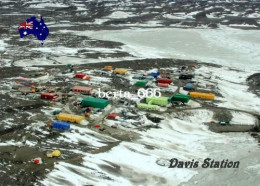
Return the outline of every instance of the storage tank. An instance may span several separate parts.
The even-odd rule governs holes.
[[[194,87],[192,83],[187,83],[184,87],[183,89],[189,91],[194,89]]]

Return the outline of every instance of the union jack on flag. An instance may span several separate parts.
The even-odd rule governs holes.
[[[33,35],[39,40],[41,41],[41,42],[43,46],[43,41],[46,39],[49,34],[49,30],[44,22],[43,18],[41,17],[40,21],[37,20],[36,17],[31,17],[31,18],[26,20],[26,21],[19,25],[18,30],[20,34],[21,39],[22,38],[32,34]]]
[[[24,28],[25,29],[29,28],[27,29],[33,29],[33,22],[32,21],[28,23],[26,21],[24,22],[20,25],[18,29]]]

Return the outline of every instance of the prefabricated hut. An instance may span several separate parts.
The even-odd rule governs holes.
[[[81,79],[87,75],[82,73],[77,73],[76,75],[75,73],[75,78],[80,78]]]
[[[76,75],[75,73],[75,78],[83,79],[86,80],[90,80],[91,76],[89,76],[85,74],[81,73],[77,73]]]
[[[145,104],[143,103],[139,103],[138,105],[137,103],[137,108],[147,110],[158,110],[158,106],[154,105]]]
[[[109,101],[105,99],[90,97],[85,97],[81,102],[81,106],[86,107],[100,108],[103,109],[109,104]]]
[[[205,93],[195,92],[191,92],[189,93],[190,97],[195,98],[205,99],[214,100],[215,98],[215,94],[209,93]]]
[[[165,78],[161,78],[156,81],[159,83],[164,83],[171,84],[172,82],[172,80],[170,79]]]
[[[146,103],[150,105],[154,105],[165,106],[169,103],[168,97],[159,97],[153,96],[155,97],[147,97],[146,99]]]
[[[61,113],[57,115],[56,118],[61,121],[65,121],[75,123],[73,122],[79,123],[85,119],[85,118],[86,117],[77,115],[62,113]]]
[[[41,99],[55,99],[59,97],[60,96],[56,93],[52,93],[44,92],[46,93],[41,93]]]
[[[145,85],[149,82],[148,81],[140,80],[138,81],[136,81],[135,85],[137,86],[141,86],[142,87],[147,86]]]
[[[78,86],[74,86],[72,89],[73,92],[85,93],[86,94],[91,94],[91,91],[94,89],[92,87]]]
[[[128,70],[121,68],[116,68],[113,72],[116,74],[122,74],[123,75],[127,73],[128,71]]]
[[[188,95],[180,94],[176,94],[170,97],[169,98],[170,103],[171,102],[175,101],[179,101],[183,103],[188,103],[189,99],[190,101],[190,96]]]

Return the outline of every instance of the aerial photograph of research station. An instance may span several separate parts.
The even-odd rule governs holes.
[[[260,186],[260,0],[0,0],[0,7],[0,185],[69,186],[195,186]]]

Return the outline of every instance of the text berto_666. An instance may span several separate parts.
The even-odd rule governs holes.
[[[96,94],[97,92],[98,97],[103,98],[130,98],[135,95],[133,95],[128,91],[121,91],[123,90],[117,91],[109,91],[105,92],[100,90],[102,89],[98,88]],[[156,88],[149,88],[147,89],[141,88],[137,90],[137,96],[141,98],[141,99],[147,97],[161,97],[161,94],[160,89]]]

